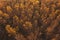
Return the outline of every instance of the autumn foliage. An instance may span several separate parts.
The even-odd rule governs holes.
[[[2,1],[0,1],[0,40],[60,40],[60,0],[12,0],[8,1],[4,0]]]

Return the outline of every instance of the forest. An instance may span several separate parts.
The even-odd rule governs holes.
[[[0,0],[0,40],[60,40],[60,0]]]

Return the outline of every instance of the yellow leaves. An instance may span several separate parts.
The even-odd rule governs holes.
[[[34,1],[31,0],[29,1],[34,3],[32,4],[38,4],[40,2],[37,0],[32,0]]]
[[[17,8],[19,8],[19,3],[16,3],[15,6]]]
[[[18,10],[19,8],[19,3],[16,3],[14,7]]]
[[[18,19],[18,17],[16,15],[12,18]]]
[[[11,6],[6,6],[6,8],[8,12],[12,12],[12,10]]]
[[[35,4],[38,4],[40,2],[37,0],[35,0]]]
[[[6,13],[3,14],[3,15],[8,17],[9,15]]]
[[[24,8],[25,7],[23,3],[20,3],[20,8]]]
[[[32,23],[27,21],[28,22],[25,22],[26,25],[31,27],[32,25]]]
[[[4,17],[5,19],[9,18],[9,15],[7,13],[3,13],[0,9],[0,16]]]
[[[19,23],[19,19],[17,15],[13,16],[13,21],[14,25],[20,24]]]
[[[13,18],[17,20],[19,19],[17,15],[16,14]]]
[[[17,26],[13,29],[17,32],[19,29],[19,27]]]
[[[9,15],[6,13],[4,13],[3,16],[6,20],[7,19],[9,18]]]
[[[26,21],[23,25],[23,26],[25,29],[32,28],[32,23],[28,21]]]
[[[7,18],[8,20],[9,16],[7,13],[3,13],[0,9],[0,16],[5,18],[6,20]]]
[[[8,33],[12,34],[16,34],[16,30],[9,25],[5,25],[7,26],[5,28]]]

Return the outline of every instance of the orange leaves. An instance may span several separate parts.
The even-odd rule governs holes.
[[[43,38],[41,36],[42,36],[42,34],[44,34],[43,36],[46,34],[47,35],[50,36],[50,33],[52,33],[53,34],[53,32],[57,31],[55,29],[58,26],[59,28],[57,28],[59,30],[60,27],[59,27],[59,21],[60,21],[60,10],[59,11],[57,7],[60,6],[60,3],[57,2],[52,0],[16,0],[14,1],[14,0],[10,2],[7,2],[7,5],[5,5],[5,6],[3,5],[4,3],[2,3],[0,2],[0,7],[1,9],[0,9],[0,23],[2,23],[2,27],[3,27],[3,24],[5,26],[5,29],[9,34],[14,35],[16,36],[17,35],[19,34],[19,36],[17,37],[17,40],[20,40],[20,38],[21,38],[21,40],[24,40],[23,38],[25,37],[25,38],[28,38],[28,40],[41,40],[42,39],[43,40]],[[42,38],[41,39],[40,38],[37,38],[37,36]],[[52,40],[55,40],[55,38],[53,38]],[[8,26],[7,24],[9,24]],[[20,35],[21,33],[22,35]],[[22,36],[22,37],[19,37]],[[40,3],[40,2],[42,2]],[[56,6],[56,5],[58,5]],[[3,22],[5,22],[3,23]],[[45,28],[45,27],[47,27]],[[22,32],[22,31],[24,31]],[[25,35],[25,34],[27,34]],[[17,1],[17,2],[16,1]],[[56,2],[56,3],[55,2]],[[10,4],[11,3],[11,4]],[[5,26],[6,25],[6,26]],[[55,31],[54,31],[55,30]],[[15,35],[16,34],[16,35]],[[49,35],[48,34],[49,34]],[[26,37],[25,36],[26,36]],[[46,37],[47,37],[47,36]]]
[[[54,19],[56,14],[54,12],[50,14],[49,17],[49,18]]]
[[[1,9],[0,11],[0,16],[2,16],[3,15],[3,11]]]
[[[4,6],[2,1],[1,3],[0,1],[0,9]]]
[[[13,19],[18,20],[19,20],[18,16],[16,14],[13,18]]]
[[[24,28],[27,29],[32,28],[32,23],[28,21],[26,21],[23,25]]]
[[[0,10],[0,16],[6,18],[4,19],[8,19],[9,18],[9,14],[5,13],[2,13],[4,12]]]
[[[16,30],[9,25],[5,25],[7,26],[5,28],[8,33],[12,34],[16,34]]]
[[[60,7],[60,2],[56,4],[58,5],[56,6]]]
[[[55,27],[57,27],[58,23],[57,19],[56,21],[55,19],[47,29],[46,32],[47,30],[47,34],[52,33]]]
[[[11,6],[6,6],[7,12],[12,12],[12,10]]]
[[[51,33],[53,29],[52,27],[48,27],[47,30],[47,34]]]
[[[33,0],[28,0],[34,4],[32,5],[38,5],[39,4],[39,0],[35,0],[31,1]]]
[[[25,21],[26,26],[32,27],[32,26],[31,22],[26,21],[26,23]]]
[[[44,8],[47,13],[49,12],[49,8],[46,7]]]
[[[14,25],[18,25],[19,23],[19,18],[16,14],[14,17],[13,15],[13,23]]]
[[[4,12],[3,16],[5,19],[9,19],[9,14],[5,13]]]
[[[16,3],[15,6],[14,6],[17,11],[19,8],[19,3]]]
[[[22,2],[20,5],[20,8],[24,8],[24,4]]]

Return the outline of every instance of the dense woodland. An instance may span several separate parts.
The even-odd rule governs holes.
[[[0,40],[60,40],[60,0],[0,0]]]

